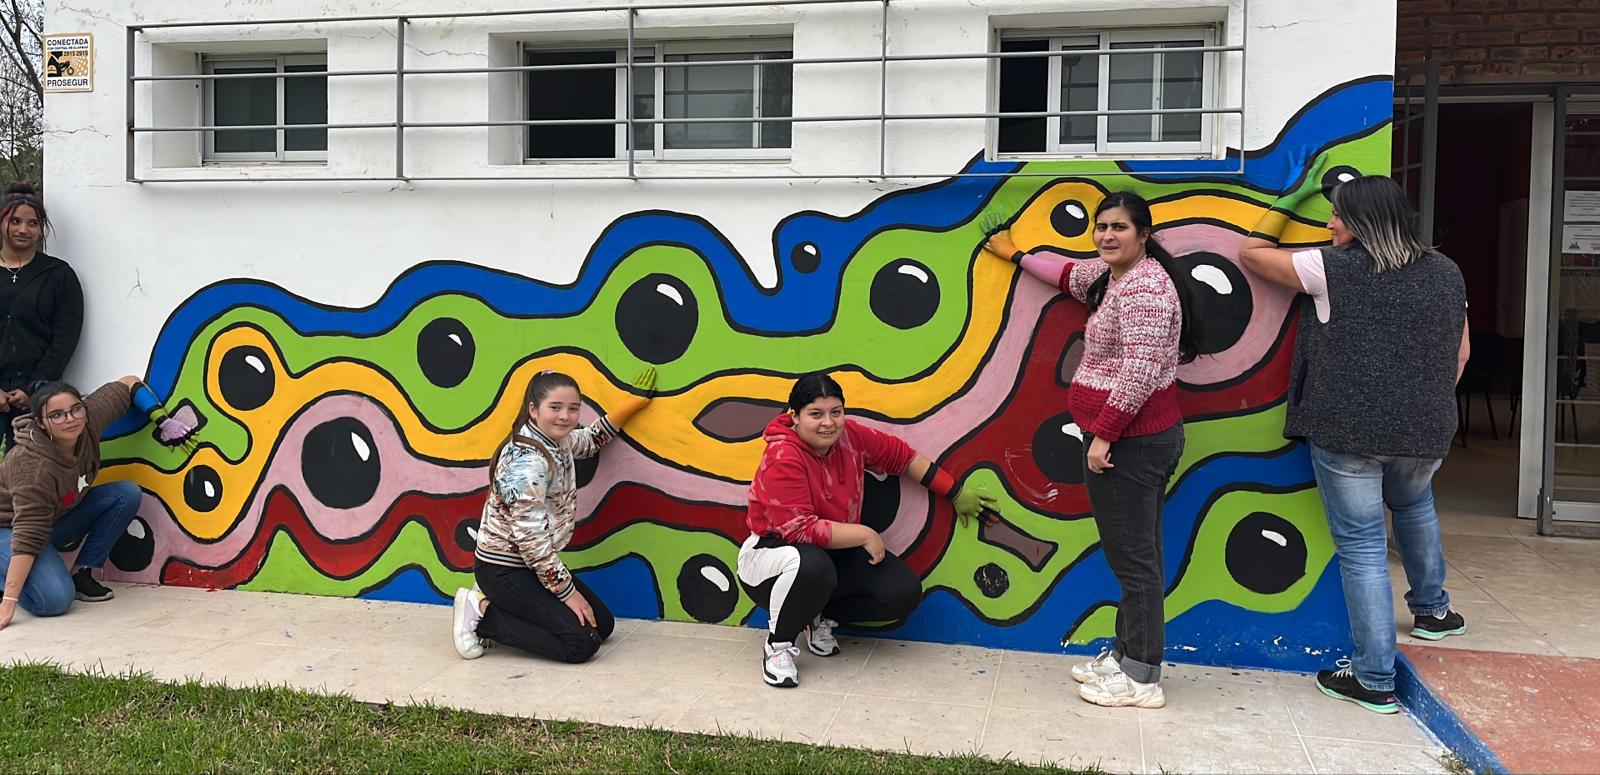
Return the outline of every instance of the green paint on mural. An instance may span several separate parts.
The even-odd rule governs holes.
[[[425,526],[414,522],[406,525],[372,566],[353,578],[340,580],[324,576],[313,567],[285,531],[275,535],[257,575],[237,588],[250,591],[288,592],[339,597],[355,597],[382,584],[407,569],[420,568],[432,586],[448,594],[460,587],[474,584],[471,572],[456,572],[443,565],[432,537]],[[685,607],[677,586],[678,575],[691,558],[704,553],[722,560],[729,572],[726,582],[739,598],[731,613],[720,622],[735,625],[747,617],[755,605],[743,595],[731,573],[736,566],[738,546],[715,533],[682,530],[654,523],[635,523],[580,551],[563,552],[562,557],[572,571],[583,571],[609,564],[629,556],[639,557],[651,567],[665,618],[689,621],[697,620]],[[648,547],[648,557],[639,554],[640,547]]]
[[[986,618],[1006,622],[1025,616],[1043,599],[1065,570],[1098,544],[1098,536],[1093,520],[1087,517],[1064,519],[1034,511],[1006,494],[993,469],[982,469],[969,476],[961,486],[976,486],[998,495],[1000,514],[1021,533],[1057,546],[1042,568],[1036,571],[1011,551],[982,541],[976,520],[964,526],[958,523],[947,550],[924,579],[924,590],[949,588]],[[996,598],[986,595],[975,578],[975,571],[991,563],[1005,571],[1010,584]]]
[[[371,567],[350,579],[336,579],[323,575],[312,566],[286,532],[281,530],[274,536],[259,572],[248,582],[237,587],[246,591],[288,592],[339,597],[355,597],[368,590],[378,587],[402,571],[415,567],[420,568],[432,586],[448,594],[460,587],[473,585],[474,581],[471,572],[456,572],[445,567],[439,557],[438,549],[427,528],[420,523],[412,522],[404,526]]]
[[[1237,489],[1219,496],[1201,519],[1188,559],[1175,588],[1166,596],[1165,615],[1169,622],[1202,602],[1218,600],[1255,612],[1276,613],[1293,610],[1306,599],[1328,568],[1335,554],[1319,493],[1308,485],[1305,489],[1280,494]],[[1305,557],[1303,567],[1291,569],[1274,564],[1279,558],[1264,556],[1251,557],[1254,572],[1263,574],[1261,584],[1284,587],[1279,591],[1262,591],[1244,586],[1227,564],[1227,544],[1242,520],[1259,513],[1287,520],[1304,540]],[[1082,644],[1114,635],[1115,607],[1108,606],[1092,615],[1070,634],[1070,643]],[[1264,568],[1281,570],[1276,576]]]
[[[696,298],[698,325],[691,345],[680,358],[657,367],[662,391],[686,389],[733,364],[754,371],[793,373],[850,366],[883,381],[907,380],[932,370],[960,339],[968,317],[971,263],[988,227],[1011,218],[1038,192],[1060,181],[1049,177],[1015,177],[1006,181],[988,205],[967,221],[940,232],[918,227],[890,229],[871,237],[847,263],[832,326],[813,335],[775,338],[734,331],[722,310],[717,286],[703,258],[685,248],[657,245],[638,249],[615,268],[590,306],[571,316],[533,319],[503,317],[475,299],[446,294],[420,302],[391,330],[373,336],[301,335],[271,311],[250,307],[233,308],[200,331],[185,358],[172,396],[193,400],[209,420],[202,437],[233,463],[242,458],[250,441],[247,428],[222,412],[204,389],[205,361],[215,336],[236,324],[259,327],[281,351],[288,369],[299,374],[318,364],[343,360],[363,361],[389,377],[428,424],[445,431],[462,430],[483,416],[505,389],[504,379],[524,359],[552,349],[529,343],[560,343],[560,349],[587,353],[620,385],[648,364],[632,354],[618,336],[612,317],[622,294],[638,280],[658,271],[680,279]],[[879,271],[902,258],[914,259],[929,271],[939,300],[928,322],[910,329],[892,327],[872,314],[870,292]],[[425,378],[416,358],[417,335],[425,325],[441,317],[457,318],[473,333],[477,351],[472,370],[462,384],[442,389]],[[1265,207],[1273,199],[1242,186],[1219,182],[1167,183],[1123,174],[1077,179],[1110,190],[1134,190],[1151,199],[1178,198],[1196,189],[1231,193]],[[108,443],[106,453],[112,459],[144,459],[162,471],[176,471],[186,463],[183,451],[164,449],[140,432]],[[1388,162],[1388,130],[1333,147],[1338,163],[1381,175]],[[1064,177],[1117,170],[1110,162],[1039,162],[1026,165],[1026,172],[1057,171]],[[1299,214],[1311,223],[1327,219],[1327,202],[1313,196]]]

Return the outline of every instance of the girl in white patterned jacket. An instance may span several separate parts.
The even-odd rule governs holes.
[[[614,619],[601,600],[565,566],[558,553],[571,541],[577,514],[575,459],[592,457],[617,435],[621,426],[648,403],[654,391],[655,373],[652,367],[633,382],[642,395],[630,396],[605,416],[587,426],[578,426],[581,397],[577,384],[569,375],[547,370],[531,378],[525,394],[526,414],[518,417],[512,431],[493,457],[489,493],[479,525],[474,571],[476,586],[457,590],[454,603],[453,638],[456,650],[465,660],[482,656],[484,639],[513,646],[538,655],[578,664],[591,658],[614,628]]]

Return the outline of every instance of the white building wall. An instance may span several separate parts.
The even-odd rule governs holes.
[[[518,175],[618,175],[625,163],[521,165],[515,128],[416,129],[405,134],[406,174],[488,180],[319,182],[299,178],[393,176],[393,129],[331,131],[327,166],[200,167],[193,135],[138,135],[133,183],[126,180],[125,33],[130,24],[437,12],[401,2],[105,0],[91,9],[50,1],[49,30],[96,35],[96,91],[49,96],[46,195],[57,230],[50,249],[76,266],[86,291],[88,324],[68,376],[82,385],[145,370],[172,407],[207,418],[198,450],[163,449],[132,419],[107,433],[105,477],[137,481],[147,494],[136,521],[111,557],[118,577],[131,580],[439,602],[471,579],[471,530],[481,509],[487,462],[518,410],[520,383],[541,367],[571,370],[597,407],[612,409],[636,369],[657,363],[666,389],[607,451],[579,498],[580,540],[565,558],[619,614],[760,625],[755,606],[733,581],[748,480],[762,454],[760,431],[800,370],[835,368],[859,417],[884,424],[960,480],[1001,496],[1004,524],[953,526],[947,506],[910,481],[866,486],[874,525],[922,578],[927,597],[894,635],[1044,651],[1110,635],[1115,595],[1081,481],[1082,431],[1061,412],[1081,347],[1082,308],[1050,302],[1053,291],[979,251],[988,228],[1008,222],[1020,245],[1094,255],[1086,213],[1114,187],[1151,197],[1160,238],[1198,283],[1202,311],[1228,339],[1179,372],[1189,449],[1167,514],[1169,654],[1178,659],[1288,669],[1320,667],[1349,646],[1336,563],[1304,450],[1281,437],[1293,296],[1241,271],[1237,245],[1315,151],[1338,173],[1387,173],[1395,10],[1391,1],[1323,5],[1296,0],[890,0],[887,27],[890,54],[989,52],[993,30],[1216,24],[1246,53],[1222,55],[1220,104],[1242,104],[1245,116],[1219,121],[1217,150],[1243,148],[1248,174],[1134,175],[1104,159],[1041,162],[998,184],[946,179],[986,152],[986,121],[890,122],[882,161],[889,173],[930,177],[874,179],[881,161],[878,123],[796,123],[788,162],[640,162],[637,180],[514,180]],[[980,60],[892,62],[882,91],[878,63],[797,66],[793,86],[796,115],[876,114],[881,93],[892,115],[990,110],[990,63]],[[145,30],[132,53],[139,73],[192,73],[197,53],[327,51],[330,70],[390,69],[396,58],[394,21]],[[883,5],[872,3],[639,12],[638,35],[656,39],[792,34],[797,57],[878,56]],[[416,20],[405,28],[407,69],[515,65],[518,41],[617,40],[627,17],[615,12]],[[404,86],[407,122],[518,119],[514,74],[410,76]],[[329,120],[336,123],[394,120],[394,77],[330,77]],[[138,85],[133,120],[136,126],[196,124],[200,89],[191,81]],[[663,363],[611,327],[670,339],[686,305],[660,307],[678,279],[699,293],[690,344]],[[581,313],[514,303],[570,296],[470,264],[560,285],[614,271]],[[584,264],[602,231],[625,216],[659,210],[687,215],[627,220],[630,251]],[[1326,201],[1314,196],[1286,243],[1325,241]],[[772,254],[780,237],[786,252],[823,245],[825,272]],[[747,264],[766,295],[719,263],[723,238]],[[468,350],[467,378],[439,379],[428,368]],[[656,229],[694,229],[709,226],[682,247],[661,247]],[[323,306],[359,312],[320,316],[259,283]],[[384,310],[365,312],[404,274],[410,283]],[[451,10],[499,10],[500,3],[467,0]],[[465,319],[465,337],[426,336]],[[721,181],[650,179],[683,174],[726,175]],[[435,258],[463,264],[406,272]]]
[[[846,214],[889,190],[927,181],[794,180],[693,182],[689,181],[133,184],[125,182],[124,27],[159,22],[435,12],[435,8],[395,2],[105,0],[92,6],[51,0],[47,15],[50,32],[93,32],[97,43],[95,92],[50,95],[46,112],[49,203],[56,230],[50,246],[83,274],[90,312],[71,374],[84,382],[140,369],[163,319],[201,286],[230,276],[263,278],[321,303],[351,307],[370,303],[402,269],[431,258],[459,258],[556,282],[571,281],[594,234],[621,214],[666,205],[707,218],[738,248],[764,283],[775,278],[769,230],[782,216],[803,208]],[[1334,84],[1392,70],[1394,3],[1322,4],[1290,0],[1250,1],[1244,147],[1269,143],[1292,114]],[[993,26],[1053,19],[1088,25],[1225,17],[1230,42],[1241,42],[1243,0],[1156,0],[1136,3],[1069,0],[999,0],[985,3],[897,0],[889,6],[889,52],[984,52]],[[390,21],[229,29],[152,30],[135,52],[141,72],[175,72],[190,60],[181,51],[282,50],[281,40],[325,38],[331,70],[393,68],[395,36]],[[792,26],[796,56],[874,56],[880,48],[878,5],[640,12],[640,34],[684,33],[733,25]],[[414,21],[407,28],[408,68],[510,65],[516,39],[572,29],[621,30],[620,12],[581,15]],[[878,126],[870,122],[797,124],[790,164],[673,164],[705,174],[870,174],[878,169]],[[988,63],[973,61],[891,63],[888,84],[889,112],[974,112],[988,109]],[[984,121],[891,124],[887,147],[891,173],[954,173],[985,146]],[[492,150],[488,128],[408,131],[407,172],[413,175],[524,175],[531,170]],[[411,76],[405,85],[409,121],[486,120],[516,86],[492,92],[489,75]],[[794,85],[796,114],[877,113],[877,64],[797,67]],[[330,132],[329,175],[389,175],[395,162],[392,130]],[[391,121],[395,110],[392,77],[330,78],[330,122]],[[284,172],[157,168],[195,157],[198,143],[191,135],[140,136],[140,175],[270,176]],[[138,123],[175,124],[187,90],[191,106],[196,85],[182,82],[138,87]],[[476,0],[452,5],[463,12],[508,8],[507,4]],[[582,165],[551,165],[549,174],[583,173]],[[1230,65],[1226,88],[1236,89],[1238,69]],[[562,8],[599,3],[563,0]]]

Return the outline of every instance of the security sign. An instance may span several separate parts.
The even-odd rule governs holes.
[[[44,72],[45,92],[93,91],[93,39],[91,33],[45,35],[43,39]]]

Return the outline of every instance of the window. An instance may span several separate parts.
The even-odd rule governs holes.
[[[635,63],[684,63],[733,62],[729,64],[691,64],[674,67],[643,67],[633,69],[632,111],[634,119],[655,119],[659,105],[662,118],[729,119],[689,123],[634,123],[633,139],[635,158],[786,158],[791,144],[791,121],[750,121],[792,117],[792,65],[762,64],[763,60],[793,58],[789,40],[689,44],[677,43],[635,44]],[[596,119],[619,122],[627,118],[627,72],[621,67],[526,72],[523,111],[527,120]],[[530,125],[526,134],[526,157],[531,160],[626,158],[629,150],[626,124]],[[585,65],[624,63],[626,49],[609,48],[578,50],[524,49],[524,65]]]
[[[999,59],[998,111],[1003,112],[1046,112],[1215,108],[1214,58],[1211,52],[1183,50],[1212,45],[1216,34],[1210,29],[1150,29],[1049,35],[1016,33],[1001,36],[1001,52],[1065,52],[1126,49],[1162,49],[1151,53],[1091,54]],[[1008,154],[1209,153],[1214,114],[1184,113],[1159,115],[1073,116],[999,118],[996,123],[996,151]]]
[[[204,126],[266,126],[327,123],[327,75],[269,78],[218,79],[205,81]],[[327,129],[240,129],[205,132],[205,160],[210,161],[320,161],[326,159]],[[326,55],[319,54],[240,57],[207,57],[202,61],[205,74],[327,73]]]

